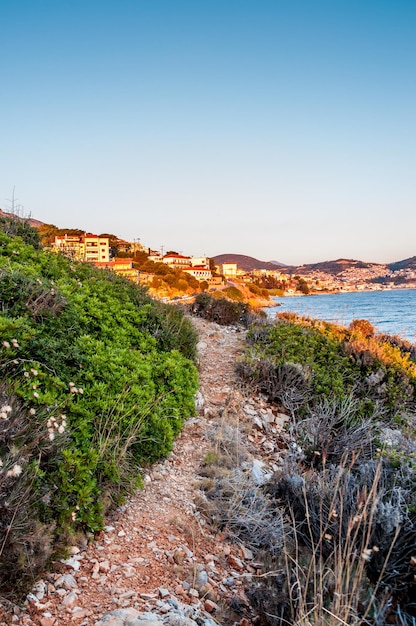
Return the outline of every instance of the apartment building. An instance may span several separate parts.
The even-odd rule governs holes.
[[[91,262],[109,262],[109,239],[92,234],[78,235],[70,235],[66,234],[57,236],[55,238],[54,246],[55,250],[75,260]]]

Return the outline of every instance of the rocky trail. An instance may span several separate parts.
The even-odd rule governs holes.
[[[200,377],[200,389],[197,396],[198,416],[188,420],[168,459],[150,468],[144,475],[145,488],[140,491],[110,517],[105,528],[92,542],[74,546],[67,560],[55,563],[52,571],[36,584],[23,607],[4,606],[2,623],[29,626],[214,626],[218,624],[239,624],[249,626],[252,617],[244,591],[244,582],[261,573],[261,564],[255,562],[256,555],[239,541],[232,541],[225,531],[221,531],[206,519],[197,505],[201,467],[213,444],[213,433],[225,419],[231,418],[241,431],[246,466],[257,483],[280,466],[280,450],[285,444],[284,422],[286,418],[269,405],[264,398],[244,393],[235,376],[235,360],[243,352],[245,331],[235,328],[223,327],[198,319],[194,319],[200,338],[198,346]],[[229,606],[244,607],[242,613],[233,612]]]

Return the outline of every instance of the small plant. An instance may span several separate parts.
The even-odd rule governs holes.
[[[247,326],[252,317],[249,312],[249,308],[248,304],[240,301],[234,302],[222,297],[217,299],[204,292],[197,295],[194,302],[190,306],[190,310],[191,314],[217,323],[221,325],[233,325],[238,324]]]

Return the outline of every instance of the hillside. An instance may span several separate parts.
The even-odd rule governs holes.
[[[0,217],[2,217],[8,219],[17,220],[25,222],[30,226],[34,228],[38,228],[44,225],[42,221],[28,217],[27,218],[19,216],[9,212],[3,211],[0,207]]]
[[[238,254],[221,254],[213,257],[216,265],[219,265],[225,263],[236,263],[239,269],[249,272],[257,269],[276,270],[281,269],[287,271],[288,267],[276,261],[270,261],[268,262],[262,261],[250,256]]]
[[[366,269],[379,264],[365,262],[358,260],[341,258],[336,260],[320,262],[312,264],[306,264],[296,267],[296,271],[301,274],[306,274],[313,271],[313,272],[320,271],[332,275],[337,275],[349,269]],[[384,266],[380,264],[380,268]]]
[[[407,269],[416,270],[416,256],[413,256],[413,257],[400,261],[389,264],[386,266],[392,271],[398,271],[403,269]]]

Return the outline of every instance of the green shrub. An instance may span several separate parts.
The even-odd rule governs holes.
[[[184,420],[194,413],[194,396],[197,386],[197,372],[192,360],[195,356],[197,337],[192,325],[177,308],[152,301],[146,291],[108,271],[103,271],[86,264],[72,263],[59,255],[45,253],[15,238],[0,233],[0,331],[1,335],[0,360],[3,376],[0,398],[3,407],[12,406],[13,412],[0,421],[0,514],[2,509],[4,524],[0,523],[0,584],[4,584],[4,593],[12,593],[18,584],[41,569],[58,543],[76,530],[96,531],[102,528],[105,510],[138,485],[141,467],[168,454]],[[14,466],[21,467],[15,475],[7,475]]]
[[[363,417],[374,415],[376,408],[389,418],[401,421],[409,409],[414,405],[416,384],[416,368],[410,357],[410,353],[372,334],[371,326],[360,320],[348,330],[329,323],[297,317],[292,314],[283,314],[275,324],[254,326],[250,330],[248,339],[253,343],[239,367],[241,375],[256,382],[261,390],[269,394],[272,400],[280,399],[275,392],[272,371],[291,364],[310,371],[310,392],[305,399],[304,407],[321,399],[343,401],[353,395],[359,405],[358,412]],[[284,400],[280,398],[281,403],[291,410]]]
[[[223,325],[241,324],[247,326],[251,317],[248,304],[241,302],[233,302],[224,298],[214,298],[205,292],[197,295],[194,301],[190,306],[189,311],[194,315],[217,323]]]
[[[349,329],[284,313],[275,324],[256,324],[249,330],[246,354],[237,367],[240,376],[256,389],[267,394],[271,402],[284,407],[290,414],[288,430],[289,441],[283,468],[274,474],[265,490],[276,506],[270,526],[280,527],[282,518],[291,521],[291,530],[286,532],[284,544],[277,554],[266,543],[259,546],[269,574],[262,575],[247,591],[252,606],[257,610],[259,623],[267,625],[302,624],[414,624],[416,592],[413,552],[416,540],[416,443],[414,435],[415,384],[416,372],[411,347],[400,339],[377,335],[366,320],[357,320]]]
[[[244,300],[244,296],[242,292],[238,288],[234,286],[230,286],[230,287],[225,288],[222,293],[228,298],[231,300],[238,302],[243,302]]]

